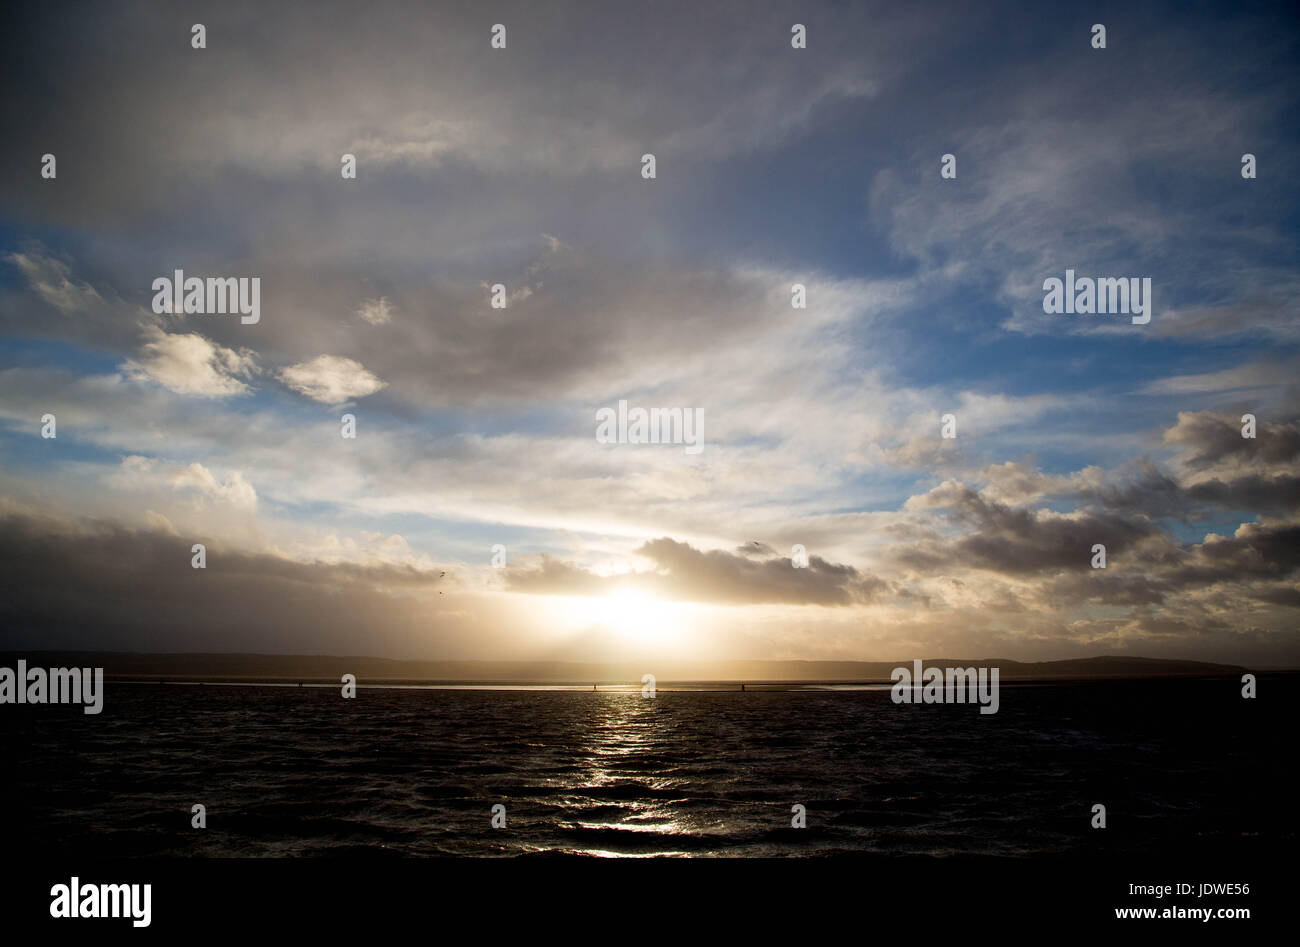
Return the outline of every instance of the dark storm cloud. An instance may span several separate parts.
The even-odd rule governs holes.
[[[1269,603],[1286,607],[1300,609],[1300,583],[1288,585],[1282,585],[1256,590],[1255,594],[1261,600]]]
[[[1105,483],[1079,483],[1077,489],[1062,492],[1089,506],[1109,511],[1192,521],[1209,517],[1215,509],[1250,510],[1276,515],[1300,508],[1300,477],[1295,468],[1300,455],[1300,424],[1293,420],[1258,420],[1255,438],[1243,438],[1241,416],[1209,412],[1181,412],[1176,423],[1164,431],[1164,442],[1179,449],[1176,459],[1177,472],[1168,471],[1143,457],[1107,478]]]
[[[1164,434],[1166,442],[1185,449],[1184,464],[1195,470],[1204,470],[1228,460],[1242,465],[1254,463],[1273,464],[1295,462],[1300,456],[1300,424],[1293,420],[1275,421],[1265,418],[1257,418],[1256,435],[1253,439],[1243,437],[1241,417],[1208,412],[1180,412],[1177,423]]]
[[[440,574],[397,565],[371,566],[306,563],[209,545],[206,569],[192,569],[191,538],[127,528],[105,521],[83,520],[74,524],[16,513],[0,514],[0,561],[5,562],[0,609],[0,642],[4,647],[99,648],[114,650],[281,650],[392,653],[436,632],[444,646],[461,636],[453,624],[432,619],[422,595],[436,595]]]
[[[1213,504],[1224,508],[1255,510],[1262,512],[1281,512],[1300,508],[1300,476],[1289,474],[1279,474],[1271,477],[1253,474],[1232,479],[1229,483],[1218,479],[1202,481],[1190,486],[1186,490],[1188,497],[1199,503]]]
[[[1265,474],[1231,469],[1216,470],[1210,478],[1187,483],[1146,459],[1134,463],[1132,472],[1119,471],[1109,482],[1098,485],[1081,485],[1075,490],[1061,492],[1089,507],[1112,512],[1134,514],[1155,518],[1164,517],[1189,521],[1204,520],[1216,509],[1254,510],[1264,513],[1280,513],[1300,507],[1300,476],[1290,473]]]
[[[1185,581],[1259,578],[1264,579],[1281,579],[1292,575],[1300,566],[1300,523],[1283,521],[1262,521],[1242,525],[1232,537],[1214,537],[1196,546],[1192,564],[1175,574]]]
[[[1144,457],[1133,463],[1128,470],[1119,471],[1104,483],[1096,485],[1081,485],[1074,495],[1082,504],[1116,513],[1129,513],[1154,517],[1168,517],[1183,518],[1189,515],[1189,498],[1186,490],[1175,477]]]
[[[666,600],[733,605],[760,604],[789,604],[843,606],[869,602],[889,591],[889,583],[874,576],[864,575],[851,566],[832,564],[816,556],[809,556],[807,568],[795,568],[789,558],[767,558],[757,561],[746,552],[704,551],[666,537],[646,542],[636,552],[654,562],[655,570],[602,577],[574,565],[547,558],[537,568],[512,570],[507,577],[508,590],[538,594],[599,595],[625,588],[644,590]]]
[[[1289,418],[1258,421],[1256,438],[1243,438],[1241,413],[1181,412],[1177,421],[1163,432],[1163,443],[1178,450],[1171,463],[1161,464],[1143,455],[1106,472],[1094,467],[1068,476],[1048,476],[1013,462],[988,467],[980,475],[998,498],[1023,503],[1055,499],[1073,502],[1089,510],[1195,522],[1225,510],[1252,510],[1269,514],[1287,513],[1300,507],[1300,475],[1295,471],[1300,454],[1300,424]]]
[[[1135,607],[1162,604],[1173,587],[1169,582],[1143,573],[1133,574],[1117,569],[1074,571],[1047,578],[1035,591],[1039,601],[1072,605],[1090,603],[1111,606]]]
[[[1260,599],[1286,608],[1295,604],[1296,573],[1300,566],[1300,523],[1287,519],[1266,519],[1241,525],[1232,536],[1208,535],[1203,542],[1183,545],[1156,523],[1130,511],[1078,510],[1068,516],[998,503],[962,483],[949,482],[910,503],[911,508],[938,511],[952,534],[904,541],[887,552],[894,564],[929,575],[959,574],[970,569],[1029,584],[1017,593],[1045,609],[1088,603],[1137,609],[1175,603],[1190,594],[1218,601],[1218,607],[1229,611],[1241,608],[1244,602]],[[1092,547],[1096,542],[1106,546],[1107,568],[1092,568]],[[1091,499],[1127,495],[1092,489]]]
[[[1109,556],[1121,555],[1143,541],[1159,535],[1159,529],[1147,520],[1114,513],[1077,512],[1067,517],[1004,504],[988,499],[971,487],[951,481],[918,499],[914,507],[949,510],[952,521],[970,532],[958,538],[921,543],[899,553],[899,561],[914,568],[932,571],[950,567],[975,568],[1019,576],[1069,569],[1088,569],[1094,544],[1105,544]]]
[[[1188,592],[1215,599],[1219,607],[1229,610],[1241,607],[1243,600],[1263,600],[1286,608],[1300,605],[1296,573],[1300,568],[1300,523],[1285,521],[1267,521],[1244,525],[1231,537],[1210,537],[1204,542],[1181,548],[1171,543],[1151,554],[1110,562],[1107,569],[1058,575],[1043,585],[1039,593],[1044,600],[1067,603],[1088,602],[1109,605],[1159,605]]]
[[[536,168],[563,175],[635,170],[646,146],[670,160],[712,160],[780,138],[809,123],[817,108],[870,95],[894,42],[934,29],[919,15],[841,9],[818,38],[819,68],[812,70],[788,54],[790,22],[785,11],[735,4],[497,3],[489,12],[467,5],[379,2],[358,5],[327,1],[307,4],[230,3],[161,9],[149,4],[78,7],[74,15],[53,7],[30,6],[9,23],[3,37],[6,67],[24,78],[32,94],[6,97],[0,112],[4,127],[22,130],[37,152],[5,151],[0,192],[9,204],[57,223],[110,221],[134,238],[159,244],[196,237],[195,217],[235,227],[224,202],[234,196],[242,207],[264,206],[262,234],[275,238],[273,211],[337,221],[341,210],[366,212],[338,194],[339,155],[348,150],[360,158],[359,188],[386,169],[439,169],[437,202],[426,194],[421,208],[463,209],[463,194],[511,198],[518,176]],[[45,150],[60,158],[59,187],[36,191],[18,184]],[[369,197],[399,213],[397,231],[418,220],[378,179]],[[508,28],[508,51],[489,48],[490,27],[500,21]],[[273,182],[314,177],[318,186],[282,194]],[[190,26],[199,21],[207,27],[207,49],[190,48]],[[798,10],[815,31],[830,9],[816,5]],[[335,195],[315,208],[302,195]],[[345,236],[360,249],[360,233]],[[96,186],[107,174],[115,186]]]

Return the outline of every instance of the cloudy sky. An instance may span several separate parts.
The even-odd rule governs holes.
[[[174,651],[274,651],[454,658],[1055,658],[1117,653],[1280,665],[1300,661],[1300,327],[1299,34],[1293,9],[1088,3],[1040,6],[793,3],[220,4],[139,4],[9,9],[0,38],[7,93],[0,105],[0,646]],[[261,318],[153,311],[153,281],[180,268],[189,276],[260,278]],[[1043,280],[1080,275],[1152,279],[1153,316],[1044,314]],[[597,442],[596,412],[619,403],[704,412],[703,447]],[[193,543],[206,545],[207,569],[191,568]],[[1242,154],[1256,155],[1258,178],[1242,178]],[[807,308],[792,308],[792,284],[807,286]],[[794,23],[806,25],[807,49],[791,48]],[[1106,25],[1106,49],[1092,48],[1092,24]],[[192,24],[206,26],[206,49],[191,47]],[[342,155],[356,155],[356,180],[341,176]],[[956,178],[940,177],[942,155],[956,156]],[[506,49],[490,48],[495,23],[506,26]],[[1092,569],[1094,544],[1106,545],[1107,568]],[[1241,437],[1244,413],[1256,415],[1257,437]],[[957,437],[941,438],[942,415],[954,415]]]

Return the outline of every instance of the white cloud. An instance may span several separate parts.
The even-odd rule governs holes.
[[[218,481],[212,472],[196,461],[168,476],[168,482],[177,490],[194,490],[209,498],[227,503],[238,508],[253,510],[257,503],[256,492],[239,471],[232,471],[224,482]]]
[[[254,356],[250,350],[235,351],[210,341],[197,334],[168,334],[159,329],[147,329],[152,340],[144,344],[139,359],[124,362],[120,369],[134,380],[155,382],[176,393],[209,398],[216,398],[244,394],[251,389],[236,376],[248,377],[258,372]]]
[[[149,497],[155,507],[169,504],[166,494],[174,492],[192,501],[182,508],[188,516],[206,510],[215,510],[225,517],[235,514],[256,514],[258,507],[258,493],[240,470],[228,470],[222,480],[202,463],[179,464],[162,458],[131,455],[122,458],[120,465],[105,478],[104,483],[113,488]],[[177,528],[172,517],[157,509],[150,508],[145,511],[144,520],[151,527],[177,534]]]
[[[385,383],[355,360],[341,356],[322,355],[308,361],[287,367],[279,373],[280,379],[292,389],[315,401],[332,405],[367,396],[387,387]]]
[[[1141,393],[1157,395],[1179,395],[1199,393],[1214,393],[1289,384],[1295,377],[1296,363],[1254,362],[1215,372],[1173,376],[1150,382],[1141,389]]]

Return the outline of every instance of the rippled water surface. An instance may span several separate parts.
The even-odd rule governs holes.
[[[1169,682],[1002,687],[1000,713],[981,716],[975,706],[894,706],[887,691],[665,692],[646,700],[637,693],[363,689],[355,700],[342,700],[337,689],[110,684],[101,717],[62,707],[0,707],[5,764],[3,830],[10,843],[96,855],[492,855],[549,852],[630,855],[796,855],[861,852],[1022,854],[1221,841],[1275,828],[1285,802],[1267,771],[1269,738],[1231,682]],[[1091,806],[1105,802],[1110,824],[1104,835],[1088,828]],[[189,827],[193,803],[207,806],[207,830]],[[498,802],[507,806],[507,828],[490,827],[490,809]],[[807,829],[790,828],[795,803],[807,808]]]

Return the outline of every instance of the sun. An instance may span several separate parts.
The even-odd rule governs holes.
[[[677,639],[685,629],[687,617],[680,604],[663,601],[642,590],[623,586],[600,596],[571,598],[565,603],[564,614],[569,622],[582,627],[597,627],[607,630],[630,643],[641,644],[665,644]]]
[[[596,600],[604,624],[624,637],[640,642],[651,641],[668,633],[671,629],[666,627],[668,620],[667,610],[662,603],[645,592],[628,587],[610,592]]]

